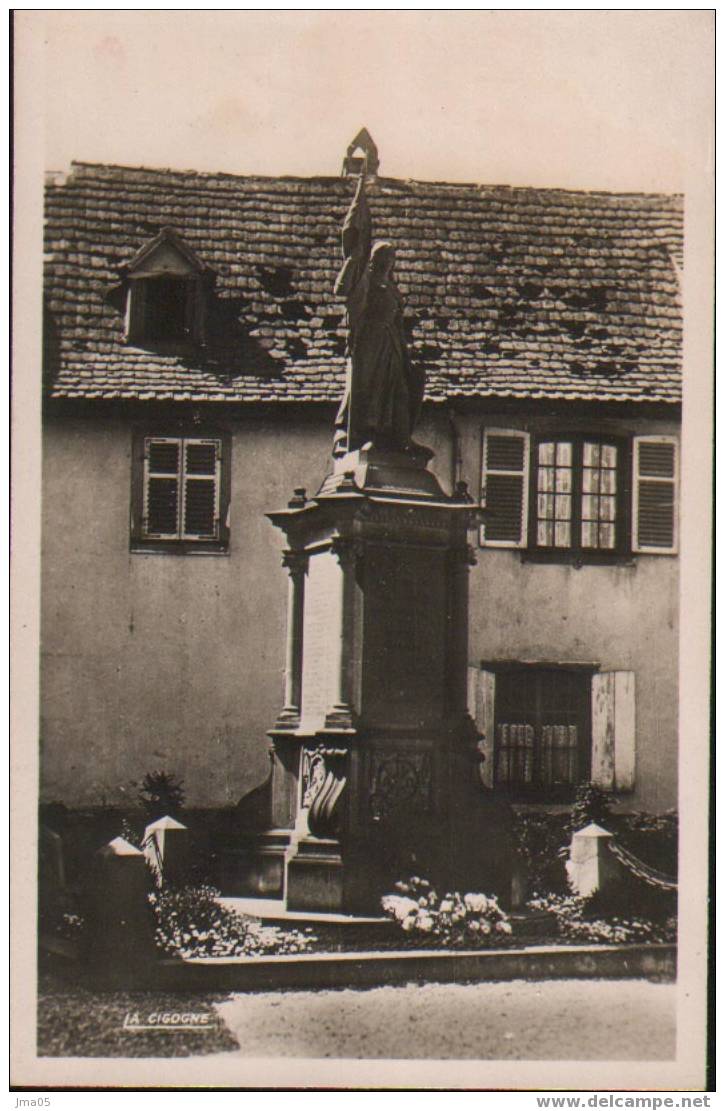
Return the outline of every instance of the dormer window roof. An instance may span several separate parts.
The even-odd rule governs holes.
[[[124,269],[127,286],[126,321],[126,336],[129,343],[140,346],[177,347],[203,343],[207,291],[212,272],[174,229],[166,227],[140,249]]]

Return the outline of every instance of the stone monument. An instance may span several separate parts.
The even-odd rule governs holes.
[[[499,808],[482,786],[477,731],[467,712],[468,571],[474,558],[466,536],[479,514],[463,485],[450,496],[426,467],[433,453],[411,439],[423,398],[424,376],[412,366],[405,342],[402,299],[393,280],[395,256],[391,243],[373,242],[362,174],[342,231],[343,264],[335,289],[346,300],[349,332],[347,384],[336,422],[332,467],[313,498],[298,489],[286,508],[267,515],[286,536],[284,563],[289,573],[285,703],[272,730],[272,827],[239,855],[238,892],[284,900],[287,910],[379,914],[380,896],[397,880],[414,873],[429,877],[440,890],[476,890],[499,894],[506,902],[511,888],[507,838],[498,837]]]

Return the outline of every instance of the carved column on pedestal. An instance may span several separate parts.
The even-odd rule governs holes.
[[[468,592],[469,569],[476,564],[476,555],[471,545],[467,543],[450,548],[448,556],[450,569],[449,622],[449,642],[447,650],[448,676],[448,686],[450,702],[449,708],[455,714],[465,715],[467,711],[468,622],[469,621]]]
[[[288,550],[283,553],[283,565],[289,573],[284,705],[278,717],[276,727],[293,728],[299,725],[301,700],[303,645],[304,586],[308,563],[307,552]]]
[[[336,536],[331,540],[331,551],[338,561],[341,569],[340,581],[340,620],[339,635],[335,646],[336,656],[334,664],[335,672],[335,700],[325,719],[325,727],[331,729],[352,729],[354,725],[351,666],[354,641],[355,574],[357,561],[361,554],[361,542],[351,537]]]

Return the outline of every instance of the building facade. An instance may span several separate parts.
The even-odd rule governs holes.
[[[327,470],[333,422],[345,375],[345,320],[333,293],[341,222],[354,186],[349,178],[263,179],[76,164],[67,178],[50,181],[47,192],[44,393],[41,799],[71,806],[127,804],[147,771],[161,768],[183,779],[191,806],[233,806],[264,779],[269,770],[266,737],[283,700],[286,586],[279,539],[264,513],[283,507],[298,487],[313,496]],[[536,805],[567,801],[576,783],[592,780],[612,790],[626,808],[662,811],[677,805],[678,643],[677,499],[681,363],[679,280],[682,214],[680,198],[402,182],[368,174],[374,233],[395,243],[412,355],[426,371],[426,402],[416,438],[436,452],[431,467],[448,491],[462,480],[486,508],[470,572],[469,703],[483,736],[485,785]]]

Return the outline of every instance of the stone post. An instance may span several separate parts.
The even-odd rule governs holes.
[[[304,586],[308,562],[307,553],[289,550],[283,554],[283,565],[289,573],[284,703],[276,724],[276,728],[293,727],[298,726],[300,717],[303,646]]]
[[[566,870],[569,885],[575,894],[586,897],[609,890],[617,874],[616,862],[611,855],[609,848],[613,835],[593,822],[572,835]]]
[[[156,875],[159,885],[175,884],[182,881],[188,872],[189,864],[189,832],[186,826],[168,815],[153,822],[145,828],[143,843],[145,856],[149,866]]]
[[[85,899],[89,931],[89,959],[94,973],[106,983],[124,986],[145,978],[155,960],[153,915],[148,900],[150,877],[144,854],[120,836],[98,850],[95,855]]]

